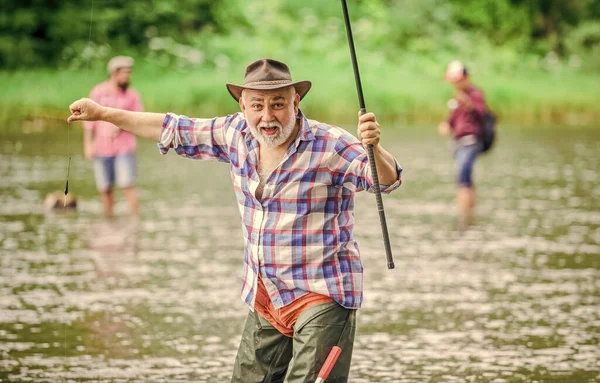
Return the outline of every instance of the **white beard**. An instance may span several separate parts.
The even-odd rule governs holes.
[[[260,144],[270,148],[278,147],[286,142],[293,132],[297,120],[292,116],[286,125],[282,126],[278,121],[266,122],[262,122],[255,126],[251,122],[247,121],[249,127],[254,137],[258,140]],[[273,135],[268,135],[263,132],[261,128],[271,128],[276,126],[278,129],[277,133]]]

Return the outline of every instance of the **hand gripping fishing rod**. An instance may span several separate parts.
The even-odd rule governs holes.
[[[387,226],[379,182],[374,155],[373,144],[368,144],[367,147],[370,167],[372,175],[375,195],[379,214],[387,260],[387,265],[388,269],[394,269],[395,265],[393,260]],[[347,35],[353,67],[361,114],[365,114],[366,110],[356,55],[346,0],[341,0],[343,11]]]

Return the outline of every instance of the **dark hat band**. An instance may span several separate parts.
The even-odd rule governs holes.
[[[288,84],[292,84],[292,80],[273,80],[271,81],[257,81],[253,82],[245,83],[244,84],[245,87],[258,86],[273,85]]]

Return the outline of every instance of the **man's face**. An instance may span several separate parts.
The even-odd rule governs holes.
[[[130,84],[132,71],[131,68],[121,68],[117,70],[113,73],[113,74],[117,83],[117,84],[121,89],[126,90]]]
[[[245,89],[240,100],[240,107],[245,116],[251,131],[260,144],[270,148],[274,148],[286,144],[295,131],[296,123],[296,116],[300,99],[294,88],[290,86],[286,88],[264,91]]]
[[[462,79],[454,83],[454,85],[455,89],[459,90],[463,90],[469,87],[470,83],[468,79],[468,77],[463,77]]]

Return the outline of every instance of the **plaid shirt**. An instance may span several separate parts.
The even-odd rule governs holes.
[[[328,296],[346,308],[360,308],[363,295],[363,266],[360,258],[358,245],[353,236],[354,218],[354,193],[365,189],[373,191],[367,154],[361,142],[341,128],[306,119],[301,111],[297,118],[302,122],[298,135],[285,154],[282,161],[266,181],[261,200],[254,196],[259,183],[258,162],[258,142],[252,134],[242,113],[210,119],[193,119],[168,113],[165,118],[158,146],[163,155],[172,147],[179,155],[194,159],[215,160],[228,163],[240,213],[245,243],[244,260],[244,272],[241,295],[243,301],[253,310],[259,272],[275,308],[280,308],[311,291]],[[392,186],[381,186],[381,192],[388,193],[400,186],[402,170],[396,161],[398,179]]]

